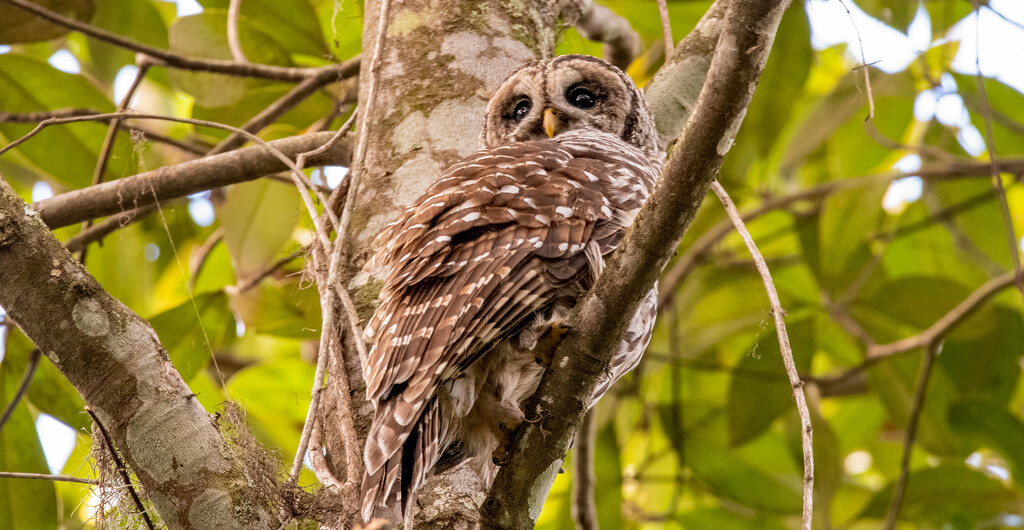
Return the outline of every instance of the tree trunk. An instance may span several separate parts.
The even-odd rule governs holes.
[[[68,253],[6,182],[0,179],[0,302],[14,322],[73,384],[102,423],[165,523],[175,529],[250,529],[277,528],[276,513],[268,513],[260,489],[249,482],[242,463],[220,433],[214,417],[206,412],[172,365],[150,324],[105,292],[87,270]]]

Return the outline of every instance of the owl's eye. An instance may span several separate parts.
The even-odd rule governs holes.
[[[530,111],[532,107],[532,102],[528,99],[522,99],[517,103],[512,112],[512,117],[515,121],[519,122],[526,118]]]
[[[577,108],[586,109],[590,109],[596,104],[597,96],[591,91],[586,88],[577,85],[570,88],[566,93],[566,98],[569,103]]]

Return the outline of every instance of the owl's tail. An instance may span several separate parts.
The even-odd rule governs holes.
[[[432,398],[425,407],[419,419],[413,423],[411,431],[396,422],[394,410],[401,396],[379,404],[367,438],[364,459],[365,469],[362,486],[362,507],[361,514],[364,522],[370,522],[378,506],[392,506],[397,502],[401,502],[401,514],[404,519],[409,515],[413,495],[426,479],[430,470],[439,459],[448,426],[442,415],[436,398]],[[402,432],[408,432],[407,438],[402,436]]]

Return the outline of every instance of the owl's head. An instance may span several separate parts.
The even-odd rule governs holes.
[[[598,58],[582,55],[564,55],[552,59],[529,62],[511,73],[490,99],[480,142],[482,148],[490,148],[510,143],[551,138],[565,132],[579,130],[596,130],[612,134],[652,155],[660,152],[654,123],[642,93],[628,76],[616,67]]]

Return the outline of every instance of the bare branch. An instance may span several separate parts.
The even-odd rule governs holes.
[[[128,209],[154,204],[153,194],[161,201],[183,197],[194,193],[232,184],[252,180],[287,169],[288,165],[258,145],[214,156],[165,167],[141,174],[56,196],[32,205],[46,224],[53,229],[92,218],[116,214]],[[312,150],[330,140],[334,132],[320,132],[273,141],[268,144],[289,157]],[[349,164],[351,149],[350,142],[340,142],[335,149],[309,161],[318,165],[334,164],[345,165]]]
[[[675,42],[672,33],[671,23],[666,0],[659,0],[657,1],[662,28],[663,39],[665,50],[665,56],[668,57],[672,54]]]
[[[0,112],[0,123],[12,123],[25,124],[36,123],[50,119],[93,115],[101,113],[97,110],[84,108],[64,108],[45,111],[21,113],[7,112],[6,111]]]
[[[27,366],[22,379],[16,391],[0,416],[0,431],[12,415],[17,406],[27,391],[31,383],[40,359],[41,353],[39,349],[33,348],[30,353]]]
[[[905,432],[904,445],[901,460],[899,479],[894,487],[892,499],[888,509],[883,527],[887,530],[891,530],[895,528],[909,481],[910,467],[910,460],[924,406],[927,389],[934,361],[941,348],[941,342],[937,341],[928,345],[921,360],[916,388],[908,419],[908,424]]]
[[[108,128],[94,170],[92,181],[92,185],[96,185],[102,182],[119,128],[122,121],[116,118],[109,121]],[[136,74],[129,88],[118,105],[116,112],[123,112],[129,107],[130,103],[151,65],[149,59],[145,56],[141,56]],[[80,252],[79,260],[85,264],[88,246],[83,246]],[[88,230],[92,224],[93,219],[88,219],[83,223],[82,230]]]
[[[546,496],[568,445],[583,418],[588,399],[634,311],[673,253],[704,196],[738,130],[768,56],[775,33],[788,1],[734,0],[729,3],[710,70],[691,119],[667,163],[661,179],[617,250],[608,262],[605,270],[569,320],[572,329],[555,350],[551,373],[546,374],[525,408],[529,417],[543,417],[542,421],[524,424],[517,436],[517,446],[508,465],[501,468],[481,511],[485,525],[519,528],[532,527],[537,513],[530,513],[538,498]]]
[[[711,184],[712,189],[725,207],[728,216],[736,228],[753,258],[768,295],[772,315],[776,329],[782,358],[793,394],[801,424],[801,433],[803,457],[803,502],[802,527],[806,530],[811,530],[813,499],[814,467],[811,419],[803,389],[805,384],[800,378],[794,361],[784,320],[785,313],[781,305],[768,268],[764,260],[731,199],[723,187],[716,181]]]
[[[95,485],[99,482],[95,479],[83,478],[65,475],[58,475],[18,472],[12,472],[0,471],[0,478],[13,479],[30,479],[78,483],[90,485]]]
[[[579,11],[579,17],[575,23],[576,28],[584,38],[604,44],[603,55],[610,62],[624,71],[643,50],[643,42],[640,36],[631,26],[628,20],[620,16],[610,9],[592,0],[575,0],[568,2]]]
[[[1008,272],[987,282],[973,292],[959,304],[928,328],[917,334],[885,345],[868,345],[866,359],[858,365],[851,368],[837,376],[828,378],[818,378],[825,385],[839,385],[852,378],[858,377],[870,367],[885,359],[895,355],[903,354],[939,341],[996,294],[1005,288],[1015,285],[1015,272]],[[1018,277],[1024,277],[1023,271]]]
[[[256,133],[272,123],[285,113],[294,108],[324,86],[339,79],[337,72],[325,71],[307,78],[277,100],[262,110],[239,128],[250,133]],[[245,143],[246,137],[239,133],[233,133],[215,146],[207,155],[213,155],[221,153],[237,148]]]
[[[245,55],[240,42],[238,29],[239,23],[241,4],[241,0],[230,0],[227,17],[227,26],[226,30],[229,48],[233,58],[236,62],[243,63],[249,62]]]
[[[196,71],[203,71],[242,76],[284,81],[299,81],[319,73],[323,70],[339,71],[344,78],[358,74],[359,62],[358,56],[339,64],[316,68],[283,67],[212,59],[190,58],[165,50],[146,45],[57,13],[26,0],[0,0],[17,6],[53,23],[72,29],[99,40],[139,53],[147,55],[155,59],[153,64]]]
[[[74,253],[82,250],[92,243],[100,240],[111,233],[145,218],[157,210],[154,204],[122,212],[112,216],[100,223],[83,230],[63,243],[68,251]]]

